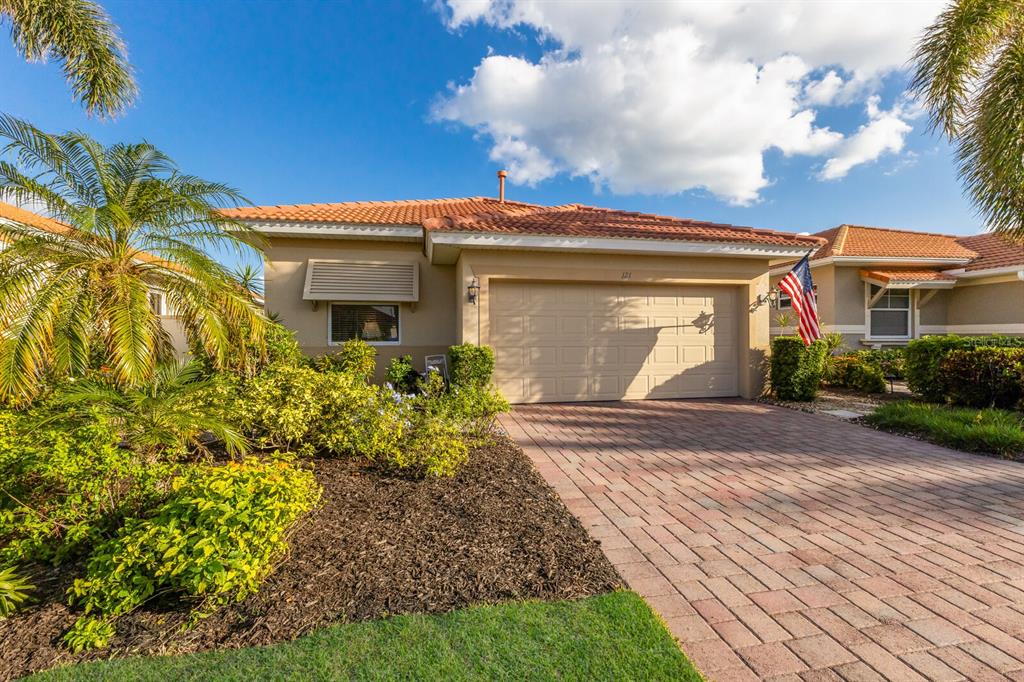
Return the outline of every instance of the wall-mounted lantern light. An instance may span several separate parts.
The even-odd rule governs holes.
[[[472,282],[467,287],[468,302],[476,306],[480,291],[480,286],[477,278],[473,278]]]

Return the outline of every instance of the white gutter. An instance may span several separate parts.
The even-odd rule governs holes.
[[[833,264],[840,266],[868,266],[875,265],[905,267],[955,265],[967,265],[971,259],[954,258],[928,258],[884,257],[829,256],[825,258],[810,261],[810,268]],[[783,266],[770,269],[770,275],[784,274],[790,271],[791,266]],[[942,271],[953,275],[953,271]]]
[[[423,227],[416,225],[394,225],[360,224],[332,222],[293,222],[283,221],[263,222],[241,221],[248,223],[254,231],[270,236],[283,236],[323,238],[321,237],[398,241],[417,241],[423,237]]]
[[[614,238],[467,232],[445,232],[427,231],[426,237],[428,257],[432,252],[434,244],[464,248],[599,251],[622,252],[622,253],[675,255],[679,254],[745,256],[770,258],[800,256],[808,251],[809,246],[760,245],[740,242],[703,242],[668,239],[636,238]]]
[[[968,271],[963,268],[944,271],[944,273],[961,279],[965,279],[1005,275],[1016,275],[1020,280],[1024,280],[1024,266],[1019,265],[1008,266]]]

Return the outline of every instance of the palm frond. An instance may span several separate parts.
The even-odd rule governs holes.
[[[73,94],[92,115],[113,116],[122,111],[134,101],[137,91],[131,67],[127,60],[126,49],[109,17],[100,6],[88,0],[0,0],[0,15],[6,15],[12,24],[12,37],[19,52],[28,60],[43,61],[53,56],[60,61]]]

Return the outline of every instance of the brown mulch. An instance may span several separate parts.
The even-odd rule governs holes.
[[[175,653],[261,645],[290,640],[328,624],[363,620],[404,613],[441,613],[473,604],[528,599],[574,599],[607,592],[621,585],[621,579],[586,532],[515,444],[502,437],[494,445],[474,451],[470,461],[455,479],[414,481],[364,469],[351,460],[317,460],[315,472],[324,490],[322,506],[308,517],[292,536],[290,552],[257,595],[216,612],[188,631],[181,630],[188,611],[180,605],[151,604],[117,621],[118,635],[108,650],[74,657],[61,644],[61,636],[79,615],[64,604],[64,592],[82,566],[44,569],[31,577],[44,594],[39,603],[0,623],[0,678],[5,680],[72,661],[135,654]]]

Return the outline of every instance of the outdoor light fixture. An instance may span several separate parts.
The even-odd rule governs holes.
[[[467,287],[468,303],[476,305],[480,291],[480,286],[477,278],[474,277],[472,281]]]

